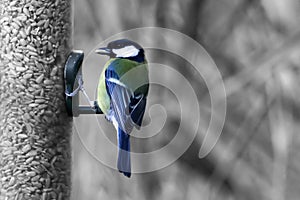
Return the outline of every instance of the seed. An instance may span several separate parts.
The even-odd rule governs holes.
[[[41,110],[42,110],[48,107],[48,105],[44,104],[42,104],[37,107]]]
[[[24,117],[27,121],[28,119],[29,121],[30,117],[28,113],[26,113],[25,112]]]
[[[15,57],[20,59],[21,61],[23,59],[24,55],[20,53],[16,53],[18,52],[14,53]]]
[[[10,20],[11,19],[7,16],[3,16],[0,20],[0,23],[3,24],[5,23],[3,22],[6,22]]]
[[[36,176],[36,172],[32,171],[28,172],[27,171],[26,176],[32,177]]]
[[[25,29],[25,32],[28,36],[31,31],[31,26],[29,26]]]
[[[47,19],[44,24],[44,28],[47,29],[49,26],[49,19],[45,18]]]
[[[10,150],[6,150],[1,153],[3,154],[1,155],[6,156],[12,153],[12,151]]]
[[[32,161],[31,164],[34,165],[40,165],[40,163],[36,161]]]
[[[11,169],[7,169],[3,172],[6,174],[10,174],[12,170]]]
[[[37,176],[34,176],[31,180],[34,182],[39,180],[40,179],[40,175],[35,175]]]
[[[30,102],[29,107],[37,107],[39,105],[35,103],[31,103]]]
[[[41,83],[44,77],[44,74],[42,74],[37,78],[36,79],[35,81],[38,83]]]
[[[15,36],[17,35],[18,31],[17,29],[12,29],[12,35]],[[11,42],[14,43],[17,39],[17,37],[15,37],[11,39]],[[13,45],[14,45],[14,44],[13,43]]]
[[[26,68],[24,67],[16,67],[16,71],[18,72],[22,72],[26,71]]]
[[[21,173],[16,176],[18,179],[23,179],[25,175],[26,174]]]
[[[5,25],[4,24],[3,29],[8,33],[12,32],[11,31],[10,27]]]
[[[11,186],[13,186],[15,182],[15,177],[11,177],[11,178],[8,185]]]
[[[43,12],[44,8],[45,7],[40,7],[42,8],[37,9],[36,14],[39,15]]]
[[[25,46],[27,44],[26,41],[27,40],[21,39],[20,38],[19,43],[23,46]]]
[[[37,154],[37,152],[35,151],[30,151],[30,152],[26,154],[26,157],[36,156]]]
[[[40,104],[45,102],[45,100],[43,99],[37,99],[36,98],[35,103]]]
[[[36,28],[32,30],[31,29],[31,34],[36,36],[37,34],[38,36],[39,28],[38,26],[37,28]]]
[[[23,11],[25,14],[26,15],[29,17],[30,17],[30,13],[28,9],[25,7],[24,6]]]
[[[43,192],[42,196],[42,200],[47,200],[48,199],[47,196],[48,196],[46,192]]]
[[[19,38],[15,37],[13,38],[12,38],[10,42],[13,43],[15,43],[18,39]],[[15,29],[14,28],[14,30],[15,30]]]
[[[28,164],[32,162],[34,158],[32,157],[28,157],[30,158],[26,159],[25,163]]]
[[[42,164],[46,167],[50,167],[51,166],[48,162],[44,161],[41,161]]]
[[[54,163],[55,163],[57,159],[57,155],[56,157],[55,155],[51,161],[51,163],[50,163],[53,168],[54,168]]]
[[[56,84],[55,87],[56,88],[60,90],[64,88],[62,87],[64,86]]]
[[[31,127],[28,123],[25,124],[27,132],[30,133],[32,132],[32,128]]]
[[[37,51],[33,46],[29,45],[27,45],[27,49],[30,51],[36,52]]]
[[[25,39],[26,37],[27,39],[27,35],[23,29],[22,30],[21,29],[19,33],[21,37]]]
[[[45,187],[45,188],[49,188],[50,186],[51,181],[49,175],[46,180]],[[45,189],[44,190],[45,192]]]
[[[40,27],[44,26],[45,20],[40,20],[37,24],[38,27]]]
[[[57,194],[53,191],[52,192],[51,190],[50,195],[52,199],[57,199]]]
[[[18,2],[17,0],[13,1],[9,4],[10,7],[14,7]]]
[[[20,28],[22,25],[22,23],[18,20],[16,19],[18,18],[13,18],[12,21],[19,25]]]
[[[44,82],[45,85],[51,85],[55,83],[52,81],[52,80],[46,79]]]
[[[32,77],[32,74],[26,74],[22,77],[25,79],[28,79]]]
[[[28,144],[26,145],[22,148],[22,150],[25,154],[26,153],[30,151],[31,150],[31,146]]]
[[[32,86],[36,89],[40,89],[42,87],[38,84],[32,84]]]
[[[18,138],[23,139],[27,138],[28,136],[25,134],[18,134]]]
[[[63,198],[63,193],[60,192],[58,198],[58,200],[62,200]]]
[[[32,180],[33,182],[32,181],[33,186],[37,187],[38,188],[42,188],[43,185],[40,183]],[[33,178],[32,177],[32,179],[33,179]]]
[[[27,62],[31,61],[30,60],[27,56],[26,54],[24,57],[24,61]]]
[[[32,4],[30,4],[28,5],[29,9],[28,7],[29,11],[34,11],[35,9],[33,5],[33,1]]]
[[[33,59],[33,57],[37,58],[38,56],[38,54],[36,52],[30,51],[29,50],[28,55],[30,55]]]
[[[16,19],[20,21],[26,21],[27,20],[27,16],[25,15],[19,15]]]
[[[50,75],[51,76],[55,76],[58,70],[58,68],[56,67],[54,67],[51,72]]]
[[[11,25],[12,26],[17,30],[20,28],[20,25],[15,22],[12,22]]]
[[[12,145],[12,143],[8,141],[2,141],[1,146],[6,146],[7,147]]]

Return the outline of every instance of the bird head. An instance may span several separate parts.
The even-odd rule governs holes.
[[[105,47],[97,49],[95,52],[102,55],[106,55],[112,58],[126,58],[128,59],[138,57],[144,57],[144,51],[142,47],[138,44],[137,43],[127,39],[119,39],[121,40],[116,40],[111,42]]]

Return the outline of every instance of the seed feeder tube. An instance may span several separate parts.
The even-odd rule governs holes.
[[[48,200],[53,199],[62,200],[70,200],[71,190],[71,173],[72,155],[71,151],[72,121],[66,112],[63,77],[65,60],[72,48],[72,0],[38,1],[0,0],[0,6],[0,200],[35,200],[39,199]]]

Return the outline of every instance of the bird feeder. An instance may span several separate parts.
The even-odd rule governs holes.
[[[83,51],[77,50],[73,50],[69,55],[67,60],[65,64],[64,77],[65,82],[66,106],[68,115],[77,117],[81,114],[103,114],[103,113],[99,107],[97,101],[90,101],[90,99],[85,91],[84,87],[83,86],[82,69],[81,67],[83,62],[84,56],[84,55]],[[80,90],[86,98],[90,105],[79,105],[79,94]]]
[[[69,200],[71,195],[71,170],[72,158],[71,143],[72,121],[68,116],[65,109],[64,82],[63,78],[65,59],[72,48],[72,0],[48,1],[34,1],[0,0],[0,109],[0,200],[40,199],[47,200],[54,199]]]

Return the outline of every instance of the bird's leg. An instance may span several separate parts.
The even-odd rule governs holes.
[[[96,114],[102,114],[102,112],[99,106],[97,101],[94,101],[94,108],[96,112]]]

